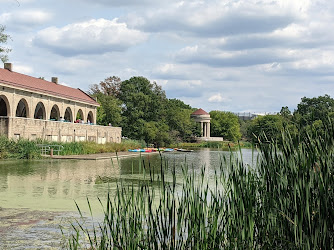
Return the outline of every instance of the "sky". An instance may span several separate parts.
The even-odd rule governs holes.
[[[60,83],[87,91],[90,85],[98,83],[110,76],[119,76],[123,81],[135,76],[143,76],[152,81],[156,81],[165,91],[168,98],[177,98],[196,108],[202,108],[208,112],[212,110],[261,113],[268,112],[279,112],[282,106],[288,106],[292,112],[304,96],[313,97],[328,94],[334,97],[334,1],[322,0],[193,0],[189,1],[167,0],[35,0],[0,0],[0,24],[7,26],[5,32],[11,36],[6,46],[12,49],[8,56],[14,71],[25,74],[50,80],[53,76],[58,77]]]

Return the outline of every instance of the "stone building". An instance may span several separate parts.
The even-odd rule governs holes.
[[[93,141],[99,143],[114,142],[121,143],[121,127],[102,126],[96,125],[96,117],[98,104],[96,100],[81,90],[58,84],[58,79],[53,76],[51,82],[37,78],[14,72],[10,63],[5,63],[4,69],[0,68],[0,135],[4,135],[8,137],[17,139],[22,138],[33,140],[39,138],[51,141],[65,142],[80,141]]]
[[[201,124],[201,137],[197,138],[197,141],[221,141],[225,140],[221,137],[211,137],[211,121],[210,114],[200,108],[201,109],[198,109],[191,114],[191,118],[193,118],[195,122],[197,122]]]

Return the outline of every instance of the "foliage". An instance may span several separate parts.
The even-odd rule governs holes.
[[[97,115],[97,124],[101,125],[108,126],[109,124],[113,126],[120,126],[122,120],[121,111],[121,102],[113,96],[110,96],[101,94],[97,94],[96,97],[101,106],[99,108],[98,106]]]
[[[242,157],[231,153],[229,159],[222,157],[222,163],[215,169],[213,177],[208,178],[207,170],[203,167],[200,173],[188,169],[186,163],[170,166],[162,160],[159,172],[154,172],[154,168],[149,165],[143,167],[143,179],[138,185],[118,183],[115,194],[109,192],[104,210],[104,220],[91,229],[77,222],[71,225],[74,230],[68,240],[68,247],[72,249],[82,248],[99,249],[225,249],[330,249],[334,244],[334,190],[333,168],[334,164],[334,125],[330,123],[323,124],[325,133],[321,136],[313,132],[301,140],[290,136],[289,131],[285,131],[280,139],[284,147],[279,147],[276,142],[267,143],[265,138],[259,137],[259,153],[256,166],[244,165]],[[181,168],[182,178],[178,178],[177,168]],[[167,178],[169,170],[173,178]],[[295,144],[293,139],[298,139],[299,143]]]
[[[172,148],[186,148],[184,149],[191,148],[214,148],[225,151],[232,150],[236,150],[240,148],[238,147],[245,148],[252,148],[252,143],[245,141],[240,141],[236,143],[229,141],[204,141],[202,142],[193,142],[191,143],[187,142],[183,142],[171,145]]]
[[[145,122],[156,122],[164,120],[164,112],[167,100],[165,93],[155,82],[152,83],[144,77],[133,77],[128,80],[122,82],[120,90],[121,90],[120,99],[122,101],[123,113],[122,112],[123,119],[122,126],[124,135],[130,138],[137,139],[143,139],[148,132],[146,131],[147,127]]]
[[[108,78],[101,82],[90,87],[90,94],[97,97],[98,102],[102,105],[98,108],[97,117],[97,123],[101,125],[108,125],[109,123],[114,126],[122,126],[124,136],[134,139],[144,140],[148,143],[153,143],[157,146],[163,146],[176,141],[188,141],[198,133],[198,125],[190,119],[190,114],[194,111],[190,106],[177,99],[167,99],[165,93],[157,83],[152,83],[147,79],[143,77],[133,77],[128,80],[122,82],[118,77],[113,76]]]
[[[189,117],[195,111],[188,105],[184,104],[181,100],[175,99],[169,99],[168,101],[166,113],[167,115],[166,119],[168,123],[170,130],[170,135],[174,142],[189,141],[196,135],[200,135],[200,130],[198,124]]]
[[[10,36],[4,33],[5,29],[5,26],[1,25],[0,26],[0,44],[6,44],[8,40],[9,38],[10,40]],[[5,47],[0,46],[0,58],[2,62],[6,62],[8,59],[7,53],[11,51],[11,50]]]
[[[72,142],[68,143],[50,142],[43,142],[46,144],[62,145],[63,149],[60,153],[60,155],[74,155],[89,154],[104,153],[117,152],[126,151],[130,149],[140,148],[145,146],[145,142],[141,141],[131,140],[123,140],[122,143],[114,143],[98,144],[95,142]]]
[[[310,125],[315,121],[318,120],[323,120],[328,118],[328,116],[333,116],[334,112],[334,99],[332,98],[328,95],[323,95],[325,96],[321,96],[312,98],[303,97],[297,107],[297,109],[294,113],[295,116],[295,114],[299,114],[297,122],[303,126]]]
[[[257,141],[258,136],[263,135],[265,135],[268,141],[274,140],[278,140],[279,139],[281,135],[281,131],[283,130],[283,118],[279,115],[267,115],[263,116],[260,116],[252,120],[248,128],[248,137],[252,139],[252,141]]]
[[[285,118],[287,119],[291,118],[291,114],[292,116],[291,112],[287,106],[283,107],[282,107],[280,111],[280,115]]]
[[[216,137],[222,137],[227,140],[236,141],[240,139],[241,139],[240,126],[238,117],[234,114],[230,112],[215,111],[211,111],[210,113],[211,121],[211,136]]]
[[[120,90],[121,82],[122,82],[120,78],[116,76],[106,78],[103,82],[102,80],[99,84],[94,84],[90,86],[89,91],[90,94],[94,96],[102,96],[100,95],[112,96],[116,98],[118,98],[120,94]]]
[[[0,136],[0,159],[12,158],[19,159],[37,159],[41,157],[40,153],[40,149],[37,146],[35,142],[23,139],[17,140],[9,139],[6,137],[2,136],[1,138]]]

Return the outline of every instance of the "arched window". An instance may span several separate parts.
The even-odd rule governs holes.
[[[93,117],[93,113],[90,111],[88,114],[87,119],[87,123],[93,123],[94,122]]]
[[[8,99],[4,96],[0,96],[0,116],[9,116],[7,115],[11,112],[9,112],[9,108]]]
[[[59,121],[60,119],[60,112],[58,107],[55,103],[55,106],[54,104],[51,110],[50,116],[50,120],[55,121]]]
[[[26,100],[25,99],[21,99],[18,104],[16,110],[16,117],[27,117],[28,113],[29,113],[28,110],[28,105]]]
[[[45,121],[46,117],[46,113],[44,104],[41,102],[39,102],[36,106],[34,114],[34,118],[37,119],[44,119]]]
[[[71,108],[68,107],[65,112],[64,116],[64,120],[67,122],[73,122],[73,117]]]
[[[83,121],[84,121],[84,117],[83,112],[81,109],[79,109],[76,115],[76,121],[80,122]]]

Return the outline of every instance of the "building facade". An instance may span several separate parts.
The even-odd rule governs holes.
[[[58,84],[58,79],[53,76],[51,82],[14,72],[11,64],[5,63],[4,69],[0,69],[0,135],[4,135],[8,137],[17,139],[22,138],[34,140],[38,138],[53,141],[63,142],[84,141],[93,141],[99,143],[114,142],[121,143],[121,127],[101,126],[96,125],[97,108],[99,105],[96,100],[91,97],[81,90],[72,88]]]

